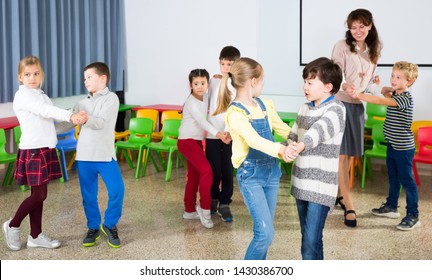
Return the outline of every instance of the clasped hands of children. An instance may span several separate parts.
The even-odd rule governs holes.
[[[81,125],[87,122],[88,118],[88,116],[86,112],[82,111],[78,112],[80,113],[72,114],[70,119],[73,123],[73,124],[77,125]]]
[[[225,131],[226,132],[221,133],[223,132],[218,132],[216,135],[216,137],[220,139],[223,143],[228,144],[232,141],[232,139],[229,132]]]
[[[305,146],[303,142],[297,143],[298,142],[293,142],[288,145],[284,145],[280,148],[279,152],[279,156],[286,162],[292,162],[299,154],[301,152],[304,150]]]

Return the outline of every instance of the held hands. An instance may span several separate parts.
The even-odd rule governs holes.
[[[85,111],[80,111],[80,112],[76,114],[72,114],[71,118],[69,119],[76,125],[81,125],[87,122],[88,118],[88,116]]]
[[[285,162],[291,162],[297,157],[300,152],[304,150],[304,144],[302,143],[298,143],[294,142],[286,146],[283,145],[280,150],[280,154]]]
[[[225,131],[227,132],[221,133],[223,132],[218,132],[215,136],[221,140],[226,144],[229,144],[232,140],[232,139],[229,132]]]

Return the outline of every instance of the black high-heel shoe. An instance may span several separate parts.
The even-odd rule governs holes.
[[[345,206],[343,202],[342,204],[343,196],[339,196],[341,197],[337,197],[335,204],[336,207],[338,204],[339,204],[344,211],[346,211],[346,207]]]
[[[353,210],[347,210],[346,212],[345,210],[344,217],[344,222],[346,226],[351,227],[355,227],[357,226],[357,222],[356,218],[354,220],[350,220],[346,219],[346,216],[349,214],[354,214],[355,216],[356,217],[356,212]]]

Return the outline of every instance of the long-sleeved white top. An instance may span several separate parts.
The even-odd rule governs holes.
[[[206,93],[203,98],[203,101],[196,99],[191,93],[188,97],[183,107],[181,125],[179,129],[179,135],[178,139],[188,139],[203,140],[205,131],[215,136],[219,130],[218,130],[211,124],[206,120],[208,105],[208,94]]]
[[[32,149],[48,147],[49,148],[55,148],[57,143],[57,136],[53,119],[60,121],[70,121],[72,113],[66,110],[54,106],[52,102],[46,94],[40,89],[32,89],[25,86],[21,85],[15,95],[13,103],[13,109],[19,121],[22,133],[21,135],[19,147],[21,149]]]

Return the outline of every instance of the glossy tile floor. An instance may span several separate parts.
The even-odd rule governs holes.
[[[123,215],[118,225],[122,245],[121,249],[110,249],[103,235],[94,248],[84,248],[81,242],[87,230],[76,171],[70,172],[70,179],[67,183],[54,182],[50,184],[48,197],[44,205],[43,229],[46,234],[60,240],[63,244],[60,248],[53,250],[37,248],[29,249],[24,245],[20,251],[12,252],[4,245],[4,235],[0,234],[0,259],[5,260],[51,259],[60,260],[110,259],[133,260],[157,260],[161,259],[182,260],[192,259],[215,260],[241,260],[252,236],[252,222],[236,184],[231,208],[234,216],[234,222],[228,223],[221,221],[217,215],[213,215],[214,229],[205,229],[198,221],[182,220],[184,186],[186,169],[182,167],[173,170],[171,182],[164,182],[165,172],[156,173],[153,167],[149,168],[147,176],[138,180],[134,178],[135,170],[131,170],[124,161],[120,162],[126,187]],[[371,208],[378,207],[385,200],[387,192],[387,176],[385,171],[375,170],[375,181],[368,180],[365,190],[360,189],[360,176],[356,177],[354,193],[358,222],[357,228],[348,228],[343,223],[343,211],[338,207],[328,217],[324,232],[324,244],[325,258],[329,260],[408,260],[415,259],[432,260],[432,178],[430,169],[421,177],[420,198],[419,204],[421,227],[408,232],[399,231],[394,227],[401,221],[391,219],[376,217],[370,213]],[[282,175],[275,221],[275,238],[268,254],[268,259],[279,260],[291,259],[296,260],[301,259],[300,248],[301,237],[294,198],[288,195],[289,179],[287,175]],[[2,223],[10,217],[24,198],[29,195],[29,191],[23,193],[17,186],[7,186],[0,189],[0,218]],[[101,179],[99,200],[102,210],[106,205],[106,190]],[[22,240],[26,241],[29,230],[29,221],[27,216],[22,225]],[[400,199],[400,213],[405,215],[405,197],[402,192]],[[0,173],[1,180],[5,172],[4,168]]]

